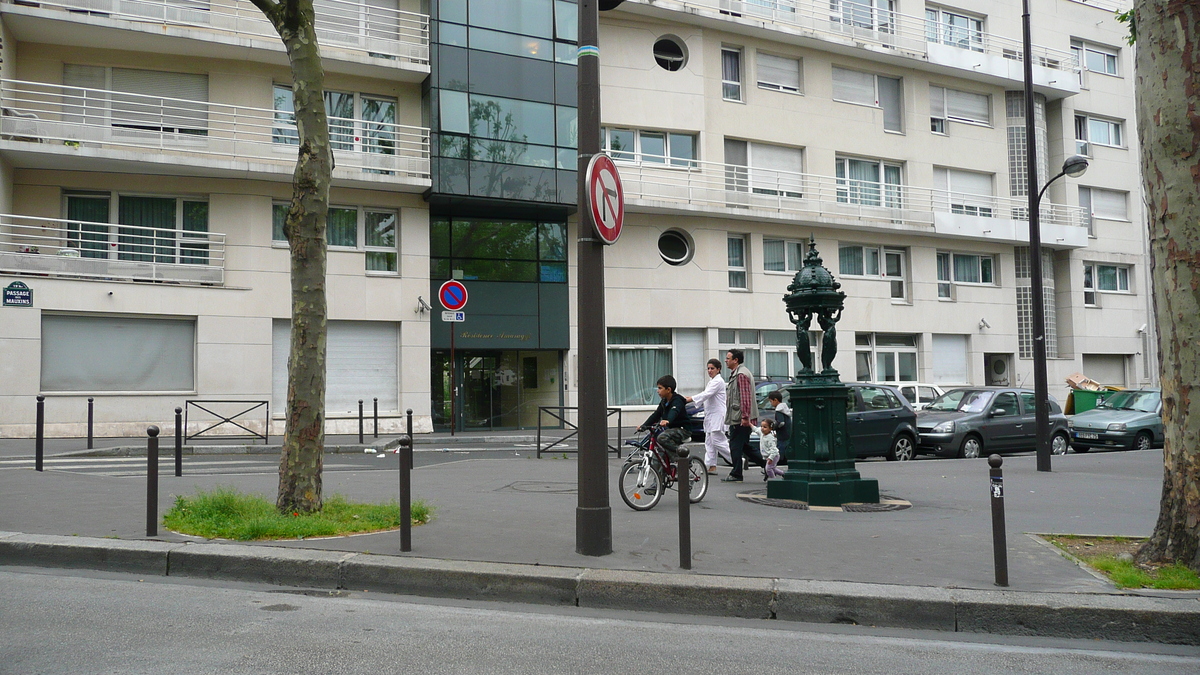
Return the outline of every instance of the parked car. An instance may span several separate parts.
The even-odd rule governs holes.
[[[1034,450],[1036,445],[1035,396],[1032,390],[1000,387],[970,387],[949,390],[916,414],[920,441],[918,451],[944,457],[974,458],[994,453]],[[1065,454],[1070,446],[1067,423],[1058,402],[1049,396],[1052,454]]]
[[[920,383],[914,384],[899,384],[895,385],[901,394],[915,409],[920,410],[944,393],[944,389],[936,385]]]
[[[1078,452],[1087,452],[1090,448],[1111,447],[1126,449],[1144,450],[1163,444],[1161,389],[1145,389],[1140,390],[1124,390],[1111,394],[1095,408],[1075,415],[1068,419],[1068,426],[1071,430],[1072,447]]]

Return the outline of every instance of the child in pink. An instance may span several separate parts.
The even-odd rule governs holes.
[[[760,420],[760,450],[762,457],[766,460],[765,479],[783,476],[786,471],[777,467],[780,455],[774,430],[774,421],[763,416]]]

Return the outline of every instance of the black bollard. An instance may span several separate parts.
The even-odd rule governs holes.
[[[400,469],[401,552],[411,552],[411,474],[413,463],[412,409],[407,409],[407,436],[401,439],[401,443],[398,449]]]
[[[87,449],[93,449],[94,444],[93,425],[93,421],[94,397],[88,397],[88,412],[87,435]]]
[[[685,447],[679,447],[677,463],[677,489],[679,496],[679,525],[680,569],[691,569],[690,503],[690,477],[689,473],[690,457],[690,451]]]
[[[157,536],[158,491],[159,427],[152,425],[147,428],[147,496],[146,513],[147,537]]]
[[[44,439],[44,396],[38,395],[36,401],[35,462],[35,470],[39,472],[43,471]]]
[[[182,411],[182,407],[175,407],[175,477],[182,477],[182,435],[183,437]]]
[[[1006,535],[1003,489],[1002,460],[1001,455],[993,454],[988,457],[988,463],[991,467],[990,472],[991,504],[994,554],[995,576],[995,585],[1008,587],[1008,577]]]
[[[377,439],[379,435],[379,431],[378,427],[379,423],[378,402],[378,398],[376,396],[373,400],[373,437]]]
[[[360,445],[364,443],[364,415],[363,400],[358,400],[358,442]]]

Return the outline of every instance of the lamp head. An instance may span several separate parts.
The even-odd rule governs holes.
[[[1076,178],[1084,174],[1089,166],[1088,159],[1082,156],[1076,155],[1067,159],[1062,166],[1063,173],[1069,177]]]

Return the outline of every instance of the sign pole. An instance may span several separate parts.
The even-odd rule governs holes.
[[[457,391],[455,340],[456,327],[452,324],[465,321],[465,313],[461,311],[466,306],[468,299],[468,291],[462,282],[453,279],[443,283],[438,292],[438,298],[442,306],[449,312],[443,312],[442,319],[444,323],[451,323],[450,330],[450,359],[449,363],[451,384],[450,399],[450,421],[451,435],[454,436],[457,422],[456,411]]]
[[[600,152],[600,104],[597,0],[580,0],[578,7],[579,24],[578,75],[578,190],[577,330],[578,370],[576,379],[578,390],[578,497],[576,519],[576,551],[582,555],[599,556],[612,554],[612,521],[608,482],[605,354],[606,344],[604,285],[604,244],[597,236],[588,196],[588,168],[593,156]]]
[[[450,407],[450,431],[452,438],[455,434],[455,429],[457,424],[456,409],[456,392],[457,388],[456,381],[455,338],[455,334],[457,327],[455,323],[450,323],[450,358],[449,365],[451,373]]]

